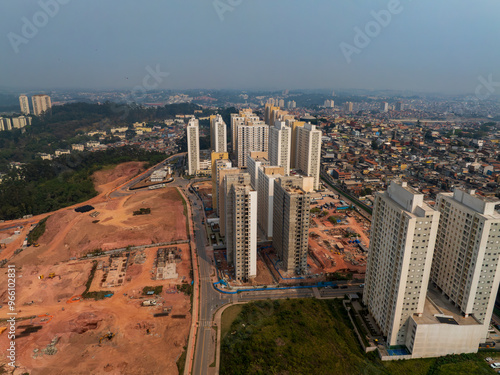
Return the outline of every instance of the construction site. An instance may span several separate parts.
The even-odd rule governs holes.
[[[17,237],[7,243],[0,253],[0,261],[4,259],[16,266],[16,310],[17,314],[16,361],[19,373],[48,374],[101,374],[177,373],[176,362],[187,342],[191,320],[189,288],[183,287],[191,283],[191,262],[181,197],[175,188],[123,192],[112,198],[109,194],[141,171],[142,163],[126,163],[115,168],[97,172],[94,179],[99,195],[85,203],[94,209],[87,212],[76,212],[72,206],[47,215],[0,224],[0,238]],[[31,228],[47,216],[45,231],[37,241],[37,246],[22,246]],[[7,291],[3,289],[0,294],[0,333],[6,325],[6,311]],[[6,356],[9,340],[5,332],[0,334],[0,365],[8,363]],[[132,216],[140,207],[151,207],[151,213],[144,215]],[[7,284],[7,273],[0,272],[0,283]],[[153,290],[153,294],[146,294],[143,290]],[[103,254],[106,250],[111,251],[111,255]],[[172,215],[163,214],[168,210]]]
[[[219,277],[234,286],[251,286],[277,284],[284,284],[291,285],[301,283],[313,283],[321,281],[330,281],[336,278],[364,278],[369,241],[370,219],[368,214],[359,212],[352,206],[348,204],[337,195],[331,194],[319,194],[311,208],[311,217],[308,246],[307,272],[303,275],[297,275],[293,272],[285,272],[278,256],[272,246],[272,242],[260,238],[257,254],[257,276],[246,283],[234,280],[234,268],[227,261],[226,249],[214,249],[213,254]],[[205,205],[209,200],[207,182],[199,186],[198,191]],[[212,246],[216,242],[210,238]],[[208,228],[209,237],[212,231]]]

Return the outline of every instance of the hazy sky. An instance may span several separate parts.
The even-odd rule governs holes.
[[[324,0],[42,0],[0,0],[0,88],[30,89],[51,88],[129,88],[144,84],[167,89],[202,88],[269,89],[329,88],[401,89],[444,92],[473,92],[478,84],[478,77],[492,75],[494,81],[500,82],[500,2],[496,0],[475,1],[453,0],[433,1],[429,0],[349,1]],[[162,73],[157,81],[148,77],[148,67],[169,73],[167,78]],[[368,40],[355,40],[356,28],[369,33]],[[383,11],[384,16],[376,22],[372,12]],[[352,53],[347,58],[340,45]]]

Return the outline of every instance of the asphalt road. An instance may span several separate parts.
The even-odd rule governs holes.
[[[213,323],[213,316],[215,312],[219,307],[232,301],[232,298],[227,295],[217,292],[213,287],[210,275],[216,271],[212,268],[212,262],[206,252],[207,244],[207,239],[204,225],[202,225],[203,213],[200,209],[202,207],[201,202],[197,196],[186,189],[185,191],[191,202],[198,202],[193,208],[198,208],[193,210],[193,215],[196,250],[198,258],[200,277],[200,306],[199,325],[192,373],[196,375],[206,374],[208,368],[213,361],[215,348],[215,331],[212,327]]]
[[[214,290],[211,277],[215,272],[212,262],[212,258],[207,254],[207,235],[202,221],[204,217],[202,202],[197,195],[189,191],[188,185],[201,179],[185,180],[176,176],[175,180],[168,185],[172,187],[177,187],[183,190],[185,194],[189,199],[192,208],[196,249],[196,253],[198,257],[200,286],[200,302],[199,317],[193,317],[194,319],[198,318],[198,329],[196,341],[192,373],[196,375],[205,375],[214,360],[216,332],[213,328],[213,318],[217,309],[224,305],[234,302],[247,302],[266,299],[301,298],[314,297],[313,289],[306,288],[302,289],[274,290],[254,292],[243,292],[236,295],[224,294]],[[359,285],[349,285],[346,289],[319,289],[320,296],[324,298],[333,298],[340,297],[347,293],[360,292]],[[132,180],[109,196],[116,197],[131,194],[128,188],[133,184],[148,177],[153,171],[164,166],[165,161],[147,173]],[[166,160],[179,157],[175,155]],[[193,202],[198,203],[193,206]]]

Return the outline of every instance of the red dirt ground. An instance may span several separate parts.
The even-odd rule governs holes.
[[[188,244],[175,245],[182,249],[182,261],[176,265],[179,278],[170,280],[151,280],[157,247],[144,250],[146,257],[144,264],[133,264],[127,269],[124,285],[112,288],[113,296],[100,301],[88,300],[66,304],[71,297],[83,293],[92,267],[92,260],[69,260],[70,257],[80,256],[96,248],[108,249],[127,246],[187,239],[182,200],[174,188],[138,191],[127,196],[110,200],[105,195],[139,173],[142,163],[126,163],[116,168],[97,172],[94,178],[99,196],[88,201],[101,213],[93,219],[88,213],[76,213],[72,207],[52,213],[46,224],[46,231],[39,241],[40,247],[29,246],[8,262],[16,265],[16,304],[17,318],[43,315],[32,320],[18,321],[17,336],[31,323],[43,328],[27,336],[16,338],[16,362],[20,367],[17,371],[41,374],[177,374],[176,362],[186,344],[191,322],[189,297],[181,293],[165,293],[166,289],[174,290],[183,282],[190,282],[190,253]],[[22,243],[31,223],[38,222],[45,214],[31,219],[0,224],[0,229],[22,224],[24,228],[20,236],[0,253],[0,258],[8,258]],[[157,299],[157,306],[141,307],[143,287],[163,285],[163,291]],[[0,365],[8,362],[5,356],[9,341],[5,332],[0,337]],[[36,349],[39,353],[57,336],[57,354],[34,356]],[[0,320],[7,317],[5,288],[0,288]],[[162,312],[163,306],[172,306],[172,315],[180,315],[184,318],[153,317],[154,313]],[[151,207],[151,215],[132,216],[132,212],[142,207]],[[99,338],[109,331],[116,334],[111,340],[105,339],[99,347]],[[7,274],[0,271],[0,285],[7,285]],[[52,271],[56,275],[52,280],[47,277]],[[97,259],[107,261],[106,256]]]

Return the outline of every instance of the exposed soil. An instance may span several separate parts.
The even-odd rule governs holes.
[[[186,226],[181,198],[175,188],[131,192],[119,198],[110,199],[107,195],[143,169],[143,163],[126,163],[114,168],[97,172],[93,177],[99,196],[81,204],[52,213],[46,223],[46,231],[39,241],[40,247],[29,246],[8,262],[16,265],[16,310],[17,314],[16,363],[20,366],[16,371],[40,374],[177,374],[176,362],[187,342],[191,321],[189,296],[177,291],[177,285],[190,282],[190,253],[188,244],[174,245],[182,250],[180,263],[176,263],[178,278],[167,280],[151,280],[157,248],[144,249],[145,260],[142,264],[134,262],[136,258],[132,256],[122,285],[110,288],[113,296],[99,301],[76,298],[76,302],[68,303],[71,298],[83,294],[93,264],[92,260],[69,259],[84,255],[94,249],[108,249],[187,239]],[[0,239],[9,237],[14,229],[1,230],[14,226],[23,226],[21,234],[1,251],[0,258],[10,258],[16,249],[20,248],[31,224],[40,221],[46,214],[30,219],[0,224]],[[0,364],[7,364],[6,351],[10,341],[5,333],[0,335]],[[7,291],[0,287],[0,320],[7,317]],[[143,296],[142,289],[146,286],[163,286],[163,292],[158,296]],[[96,209],[86,213],[76,213],[74,207],[89,203]],[[166,306],[173,307],[170,316],[154,317],[155,313],[161,313]],[[133,212],[142,208],[151,208],[151,214],[133,216]],[[142,301],[153,298],[157,301],[156,306],[142,307]],[[7,272],[0,272],[0,285],[7,285]],[[38,331],[22,335],[23,330],[40,327]],[[93,282],[91,290],[104,290],[100,286]],[[104,337],[99,345],[100,339],[109,333],[114,335],[110,338]],[[108,262],[108,257],[100,257],[101,261]],[[6,322],[0,322],[0,327],[6,326]],[[90,217],[97,210],[98,216]],[[171,315],[182,316],[175,319]]]

